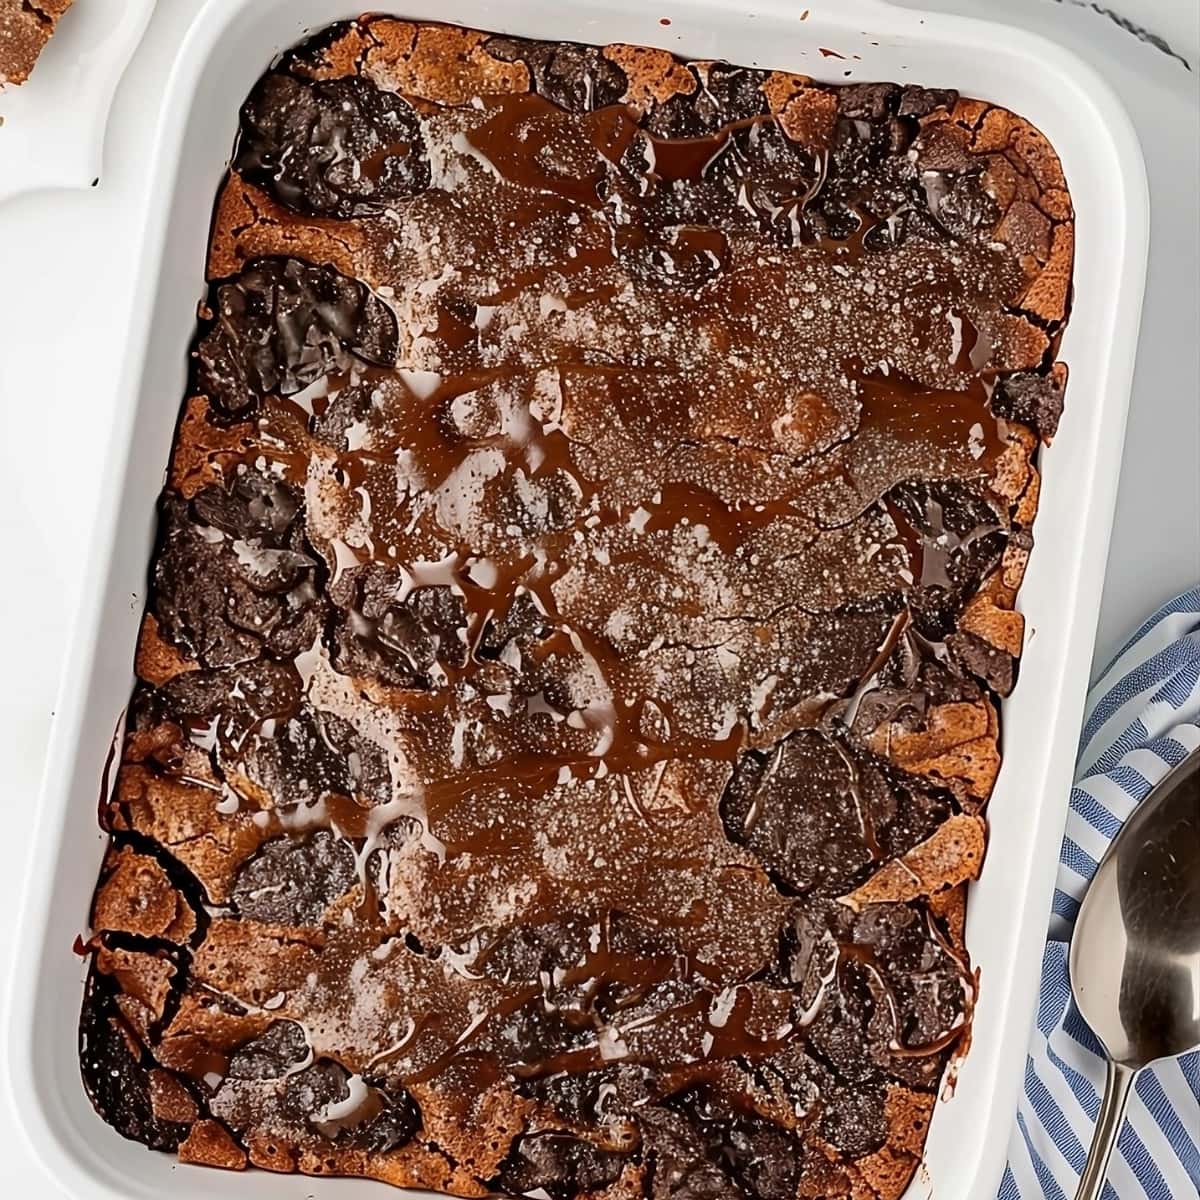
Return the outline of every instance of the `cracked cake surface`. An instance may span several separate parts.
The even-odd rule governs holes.
[[[962,939],[967,888],[985,857],[984,809],[999,769],[999,701],[1012,690],[1024,632],[1015,601],[1032,545],[1040,445],[1057,431],[1067,373],[1055,357],[1069,304],[1074,222],[1058,158],[1039,132],[1012,112],[947,91],[889,84],[834,85],[634,46],[551,43],[376,16],[331,27],[286,54],[251,91],[217,207],[190,379],[168,472],[118,776],[101,814],[111,838],[93,903],[79,1050],[85,1086],[102,1118],[126,1136],[207,1166],[357,1176],[463,1196],[894,1200],[915,1172],[946,1064],[966,1047],[978,983]]]

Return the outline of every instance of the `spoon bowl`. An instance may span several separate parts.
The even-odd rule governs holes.
[[[1200,753],[1197,749],[1171,770],[1139,805],[1103,858],[1080,908],[1069,953],[1070,976],[1075,1003],[1108,1055],[1108,1078],[1093,1142],[1076,1200],[1099,1197],[1135,1074],[1150,1062],[1200,1048]]]

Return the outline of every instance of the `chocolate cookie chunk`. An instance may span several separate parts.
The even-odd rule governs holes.
[[[510,642],[518,649],[525,650],[548,637],[552,631],[552,627],[531,596],[526,591],[515,596],[504,612],[490,617],[484,626],[476,652],[480,657],[497,658]]]
[[[265,1033],[239,1048],[231,1057],[227,1073],[228,1078],[251,1080],[278,1079],[285,1077],[291,1069],[306,1060],[311,1052],[302,1027],[295,1022],[277,1021],[270,1026]]]
[[[957,611],[999,565],[1010,536],[1008,516],[981,489],[959,481],[911,481],[895,485],[883,500],[893,520],[916,535],[920,549],[914,586],[917,593],[933,588],[940,591],[940,603],[932,595],[916,601],[915,609],[932,616],[938,602],[941,608],[940,621],[927,622],[922,631],[925,636],[937,640],[949,632]]]
[[[638,1123],[642,1133],[643,1151],[649,1174],[647,1193],[651,1200],[740,1200],[743,1194],[718,1164],[710,1160],[702,1137],[681,1114],[662,1108],[651,1108],[640,1114]]]
[[[933,1043],[953,1029],[959,1017],[964,980],[962,966],[950,952],[943,938],[924,914],[907,905],[887,904],[866,907],[854,921],[851,937],[855,945],[870,947],[881,970],[890,982],[896,1002],[896,1039],[882,1048],[892,1054],[897,1048],[918,1049]]]
[[[1005,376],[999,381],[991,396],[991,405],[994,412],[1005,419],[1020,421],[1030,425],[1048,442],[1056,434],[1063,409],[1063,399],[1067,373],[1064,365],[1058,364],[1049,374],[1038,372],[1018,372]]]
[[[780,883],[795,895],[815,890],[824,895],[839,895],[870,861],[881,802],[878,776],[872,775],[864,787],[857,768],[822,734],[803,732],[792,735],[767,755],[752,753],[741,760],[721,802],[721,813],[729,839],[746,845]]]
[[[372,409],[372,387],[368,384],[345,386],[335,394],[326,407],[314,416],[311,422],[312,432],[318,439],[340,451],[350,451],[349,434],[368,417]]]
[[[515,37],[492,37],[486,43],[487,52],[503,62],[523,62],[529,70],[537,93],[568,112],[583,113],[619,103],[629,84],[625,74],[618,65],[603,55],[599,48],[568,43],[550,43]]]
[[[897,114],[903,117],[922,118],[939,109],[953,110],[960,94],[952,89],[931,89],[908,85],[903,88],[897,107]]]
[[[317,266],[292,258],[253,259],[236,277],[214,285],[212,324],[196,348],[196,390],[206,395],[214,409],[226,418],[240,417],[254,410],[262,398],[273,393],[293,395],[329,373],[347,373],[355,362],[386,365],[394,361],[397,345],[397,319],[384,303],[362,284],[326,266]]]
[[[774,1123],[734,1105],[712,1089],[701,1086],[671,1096],[664,1106],[682,1115],[701,1140],[706,1157],[721,1170],[739,1194],[755,1200],[789,1200],[796,1195],[801,1163],[801,1147],[793,1134]]]
[[[324,1116],[349,1099],[348,1072],[333,1060],[314,1058],[302,1028],[294,1022],[278,1021],[232,1056],[223,1080],[211,1099],[212,1112],[238,1133],[257,1127],[266,1129],[274,1136],[298,1145],[320,1141],[319,1126]]]
[[[860,1158],[877,1152],[886,1141],[887,1129],[885,1118],[885,1088],[881,1076],[875,1072],[848,1085],[836,1072],[830,1072],[823,1083],[821,1094],[824,1102],[819,1122],[821,1136],[849,1158]]]
[[[94,967],[89,973],[79,1028],[80,1061],[84,1084],[92,1103],[103,1118],[124,1136],[144,1143],[154,1149],[176,1151],[191,1127],[186,1122],[164,1119],[156,1114],[150,1070],[144,1060],[144,1051],[117,1007],[115,986]]]
[[[842,1101],[846,1128],[837,1144],[854,1156],[876,1147],[843,1144],[852,1128],[865,1141],[882,1138],[885,1129],[879,1119],[885,1083],[889,1078],[919,1089],[931,1086],[938,1076],[946,1047],[954,1043],[965,992],[972,984],[936,927],[919,911],[905,904],[871,904],[856,915],[841,904],[820,902],[798,906],[782,944],[784,969],[802,977],[801,996],[822,994],[809,1034],[809,1045],[833,1071],[837,1079],[821,1086],[823,1096],[850,1085]]]
[[[193,498],[193,512],[198,521],[208,524],[235,538],[256,539],[267,548],[279,548],[288,544],[301,504],[301,498],[295,490],[277,478],[255,468],[243,466],[234,470],[223,487],[207,487]]]
[[[276,72],[262,78],[242,110],[241,133],[233,168],[289,208],[305,214],[344,218],[376,215],[428,188],[430,167],[418,116],[408,101],[361,76],[332,80],[310,80]]]
[[[1006,696],[1011,693],[1015,680],[1015,662],[1013,656],[1002,649],[991,644],[979,636],[968,631],[961,631],[950,635],[946,643],[955,661],[999,696]]]
[[[811,730],[792,735],[767,752],[751,752],[739,760],[719,807],[727,836],[755,854],[780,885],[792,894],[842,895],[872,862],[903,853],[927,836],[948,813],[948,799],[918,780],[910,779],[852,746]]]
[[[170,680],[158,691],[158,700],[163,714],[167,719],[211,728],[218,753],[223,757],[235,758],[249,732],[269,720],[285,722],[298,710],[301,693],[301,681],[293,665],[261,659],[222,669],[184,672]]]
[[[317,926],[329,906],[349,889],[356,880],[354,851],[347,842],[327,831],[318,831],[305,842],[285,838],[270,840],[239,870],[233,890],[234,901],[242,915],[263,922],[294,926]]]
[[[493,1185],[509,1195],[525,1194],[541,1188],[557,1200],[565,1200],[582,1192],[593,1192],[613,1183],[629,1160],[628,1156],[601,1150],[586,1141],[567,1133],[548,1131],[521,1136],[516,1140]]]
[[[405,594],[402,576],[382,568],[370,568],[348,575],[339,588],[339,597],[350,593],[334,620],[334,664],[341,673],[368,676],[395,687],[432,687],[440,673],[438,665],[461,666],[466,662],[466,611],[462,598],[447,587],[418,587]]]
[[[420,1111],[408,1091],[379,1088],[353,1076],[334,1060],[314,1056],[303,1029],[292,1021],[277,1021],[258,1037],[241,1047],[231,1058],[224,1079],[212,1099],[212,1111],[239,1133],[258,1128],[292,1148],[318,1148],[331,1145],[381,1152],[407,1143],[421,1125]]]
[[[762,87],[769,72],[718,62],[696,66],[697,86],[693,91],[675,94],[653,108],[647,118],[646,127],[656,138],[689,139],[710,136],[738,123],[748,122],[767,111],[767,103]],[[768,130],[766,123],[760,127],[750,126],[732,131],[732,137],[738,138],[756,127],[761,134]]]
[[[241,773],[269,795],[278,810],[288,815],[299,807],[318,806],[332,797],[344,797],[363,807],[386,803],[392,791],[385,751],[338,716],[302,702],[266,735],[247,738],[232,752],[222,751],[221,764]]]
[[[341,1133],[341,1140],[369,1153],[382,1154],[408,1144],[416,1135],[422,1126],[422,1113],[412,1094],[402,1087],[389,1087],[373,1086],[369,1094],[374,1112],[347,1133]]]
[[[245,467],[220,486],[203,489],[190,504],[168,494],[162,501],[161,548],[154,572],[155,595],[153,611],[163,636],[207,668],[223,668],[250,661],[264,652],[280,657],[292,656],[311,646],[321,625],[325,606],[317,591],[319,564],[305,540],[300,515],[301,498],[281,481]]]

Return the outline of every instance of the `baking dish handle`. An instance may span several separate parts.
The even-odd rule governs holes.
[[[868,19],[873,15],[887,15],[893,19],[900,8],[893,0],[816,0],[805,5],[811,18],[821,18],[827,13],[833,19],[844,25],[848,19]],[[914,20],[922,14],[914,10]]]

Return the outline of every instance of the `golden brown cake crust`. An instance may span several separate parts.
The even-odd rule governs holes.
[[[945,91],[887,84],[828,86],[799,75],[680,60],[659,48],[544,43],[380,16],[334,26],[284,56],[247,99],[233,165],[218,197],[192,372],[169,467],[120,776],[102,817],[112,836],[93,904],[92,969],[80,1027],[83,1077],[98,1111],[125,1135],[212,1167],[359,1176],[463,1196],[897,1200],[917,1168],[945,1064],[966,1045],[978,983],[963,942],[967,887],[984,861],[987,803],[999,770],[1000,701],[1012,690],[1025,629],[1016,605],[1039,495],[1038,449],[1058,428],[1067,368],[1053,360],[1069,303],[1074,224],[1065,179],[1046,139],[1013,113]]]

